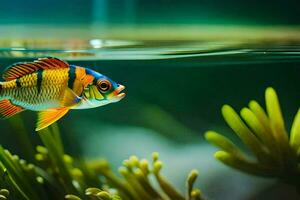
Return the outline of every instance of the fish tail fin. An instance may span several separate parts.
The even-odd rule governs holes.
[[[10,100],[4,99],[5,100],[0,100],[0,119],[3,119],[11,117],[16,114],[21,112],[25,110],[25,109],[19,106],[14,105]]]
[[[25,109],[19,106],[13,104],[10,100],[6,98],[4,91],[4,88],[5,82],[0,82],[0,119],[3,119],[11,117],[16,114],[21,112],[25,110]]]

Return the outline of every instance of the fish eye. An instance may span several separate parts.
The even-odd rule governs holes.
[[[99,89],[103,92],[106,92],[111,89],[111,83],[107,80],[99,80],[97,84]]]

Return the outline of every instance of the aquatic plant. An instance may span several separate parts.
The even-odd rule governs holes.
[[[178,192],[166,178],[161,173],[162,163],[158,158],[158,153],[153,153],[151,165],[148,160],[144,159],[139,160],[136,156],[132,156],[123,162],[123,165],[119,169],[119,174],[114,172],[106,160],[88,160],[76,159],[65,153],[58,128],[55,123],[54,125],[37,133],[44,145],[38,145],[35,149],[26,151],[27,156],[33,157],[32,163],[27,162],[0,146],[0,199],[24,199],[28,200],[51,199],[58,199],[79,200],[83,199],[100,200],[153,200],[151,199],[160,200],[199,200],[203,199],[200,190],[193,187],[198,175],[198,171],[192,170],[187,179],[187,191],[185,195]],[[19,126],[18,130],[24,134],[25,131],[23,126]],[[20,118],[12,120],[12,123],[20,122]],[[28,152],[36,152],[30,156]],[[156,187],[154,181],[158,183],[159,187]],[[31,144],[27,144],[26,147],[30,148]],[[23,134],[22,138],[28,140]]]
[[[239,116],[231,106],[225,104],[222,108],[222,115],[229,126],[241,140],[252,154],[251,156],[243,151],[228,138],[214,131],[210,131],[206,132],[205,137],[206,139],[220,148],[221,150],[216,152],[214,156],[216,159],[231,167],[250,174],[266,177],[274,177],[291,184],[296,185],[299,189],[300,183],[300,170],[299,166],[300,150],[300,108],[296,114],[289,136],[286,129],[279,102],[276,92],[273,88],[267,88],[265,93],[266,111],[255,101],[250,101],[249,106],[242,109]]]

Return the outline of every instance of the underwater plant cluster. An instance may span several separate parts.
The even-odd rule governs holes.
[[[58,126],[55,124],[50,127],[37,132],[43,144],[31,149],[24,149],[33,160],[27,161],[0,146],[0,199],[23,199],[27,200],[54,199],[82,200],[86,199],[97,200],[201,200],[205,199],[201,190],[193,186],[199,174],[195,169],[191,171],[186,180],[186,190],[185,194],[180,193],[167,178],[162,175],[163,162],[159,158],[157,151],[152,154],[152,160],[140,159],[136,156],[132,156],[124,160],[117,173],[112,170],[108,161],[103,159],[95,160],[86,160],[73,157],[65,153]],[[273,88],[267,88],[265,96],[266,102],[266,111],[255,101],[250,101],[249,106],[242,109],[239,116],[231,106],[225,104],[222,108],[222,115],[229,126],[241,140],[248,149],[250,154],[244,151],[228,138],[214,131],[209,131],[204,135],[207,140],[220,148],[214,155],[216,159],[233,168],[252,175],[274,178],[293,185],[299,189],[300,183],[300,170],[299,166],[300,146],[300,109],[296,115],[290,133],[286,130],[277,94]],[[11,123],[22,123],[18,115]],[[23,134],[28,134],[22,127],[17,130]]]
[[[161,173],[163,164],[159,159],[158,153],[153,153],[151,162],[145,159],[139,160],[136,156],[132,156],[128,159],[124,160],[123,164],[119,169],[119,174],[114,173],[109,164],[106,160],[96,160],[88,161],[75,159],[65,153],[60,137],[60,133],[56,124],[48,128],[43,130],[38,133],[43,144],[35,148],[34,162],[30,163],[12,154],[1,146],[0,149],[0,172],[2,179],[0,183],[0,199],[24,199],[28,200],[51,199],[56,199],[81,200],[79,199],[117,200],[121,199],[128,200],[139,200],[143,199],[148,200],[154,199],[159,200],[166,200],[170,199],[179,200],[199,200],[203,199],[201,191],[193,186],[199,173],[193,169],[187,177],[186,186],[186,194],[180,194],[165,177]],[[152,178],[159,184],[158,188],[154,186]]]
[[[215,158],[220,161],[229,166],[240,171],[254,175],[264,177],[277,178],[282,181],[289,183],[298,187],[300,186],[300,170],[299,166],[300,146],[300,108],[298,111],[292,124],[290,133],[289,135],[286,129],[282,113],[277,95],[273,88],[267,88],[265,94],[266,112],[259,103],[253,100],[244,108],[240,112],[240,117],[232,107],[228,105],[224,105],[222,108],[222,114],[229,127],[233,130],[252,154],[251,156],[246,154],[229,139],[218,133],[213,131],[208,131],[205,135],[206,139],[220,148],[221,150],[215,153]]]

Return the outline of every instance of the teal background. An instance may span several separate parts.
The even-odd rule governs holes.
[[[262,1],[256,0],[252,1],[248,0],[241,1],[235,0],[229,0],[225,1],[219,0],[158,0],[154,1],[140,0],[89,0],[85,1],[79,0],[67,0],[63,1],[55,0],[36,1],[32,0],[24,1],[20,0],[10,1],[2,0],[0,8],[0,23],[37,23],[46,24],[44,23],[75,25],[80,23],[87,24],[95,23],[103,25],[120,24],[132,24],[134,25],[160,23],[185,24],[209,24],[213,23],[218,24],[268,24],[299,25],[299,16],[300,10],[298,0],[270,0]]]

